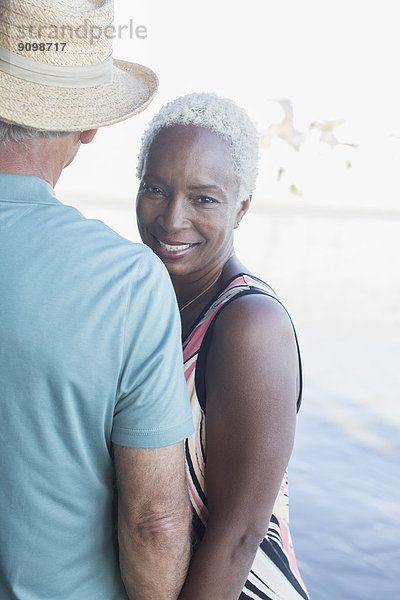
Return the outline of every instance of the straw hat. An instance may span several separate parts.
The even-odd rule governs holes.
[[[141,112],[152,100],[157,90],[158,82],[156,75],[149,69],[140,65],[112,59],[112,39],[115,35],[113,5],[113,0],[0,0],[0,120],[37,130],[81,131],[113,124]]]

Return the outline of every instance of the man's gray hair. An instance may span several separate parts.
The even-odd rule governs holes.
[[[256,127],[242,108],[229,99],[219,97],[212,93],[193,93],[178,98],[162,107],[158,114],[153,118],[148,128],[143,135],[141,148],[138,158],[137,175],[139,179],[142,178],[145,161],[152,143],[161,129],[178,125],[193,125],[211,130],[222,136],[229,144],[236,174],[239,182],[238,202],[246,200],[254,191],[258,168],[259,141]]]
[[[42,137],[46,138],[59,137],[64,135],[68,135],[68,132],[54,131],[39,131],[0,121],[0,142],[6,143],[10,142],[25,143],[33,138]]]

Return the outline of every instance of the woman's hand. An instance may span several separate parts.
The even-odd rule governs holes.
[[[180,595],[179,600],[238,600],[259,545],[267,531],[272,511],[293,446],[297,402],[299,386],[299,369],[297,349],[292,325],[286,311],[275,299],[262,295],[248,295],[231,302],[217,318],[207,358],[205,375],[207,400],[206,425],[207,468],[206,477],[209,517],[205,535],[194,556],[186,582]]]

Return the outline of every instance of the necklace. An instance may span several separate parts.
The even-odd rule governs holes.
[[[218,274],[216,278],[202,291],[198,294],[191,300],[182,307],[179,309],[180,313],[208,291],[217,281],[221,275],[222,271],[222,269]]]

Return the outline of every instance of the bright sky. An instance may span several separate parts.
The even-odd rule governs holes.
[[[367,3],[360,0],[248,0],[244,3],[233,3],[227,0],[206,0],[196,3],[179,0],[138,0],[133,3],[127,0],[116,0],[116,25],[146,25],[148,33],[147,39],[129,38],[126,29],[121,39],[115,42],[114,56],[151,66],[159,76],[160,88],[156,100],[144,113],[123,124],[102,130],[92,147],[82,150],[79,159],[66,173],[58,190],[73,192],[90,181],[90,192],[98,185],[98,195],[114,195],[126,201],[135,191],[136,182],[133,173],[141,133],[153,115],[167,100],[192,91],[212,91],[232,98],[244,107],[262,128],[282,118],[278,104],[269,100],[286,97],[293,102],[295,127],[307,133],[310,122],[329,119],[345,119],[345,124],[334,130],[340,140],[361,144],[358,150],[337,148],[332,152],[326,144],[310,145],[296,153],[283,142],[274,143],[265,162],[269,161],[264,173],[261,168],[260,186],[273,176],[278,168],[284,165],[288,186],[293,182],[307,200],[322,194],[317,181],[319,175],[343,182],[330,194],[353,194],[357,191],[367,204],[376,204],[376,196],[380,191],[389,207],[397,206],[398,186],[395,175],[400,158],[400,131],[398,66],[399,48],[397,2],[393,0]],[[348,158],[354,168],[349,176],[343,166]],[[274,188],[266,191],[273,195],[278,191]]]

